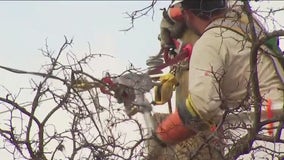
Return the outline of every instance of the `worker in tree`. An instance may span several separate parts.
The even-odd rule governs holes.
[[[164,50],[164,54],[181,54],[180,51],[188,45],[193,45],[200,36],[197,32],[194,31],[195,28],[187,27],[182,12],[180,0],[176,0],[171,3],[168,9],[164,9],[163,16],[160,27],[161,31],[159,36],[160,38],[161,46]],[[150,142],[149,154],[148,159],[167,159],[171,160],[176,159],[182,160],[183,159],[187,159],[190,151],[192,151],[192,153],[200,147],[207,139],[203,137],[207,137],[212,133],[209,129],[201,132],[193,138],[188,139],[173,146],[169,148],[161,148],[158,144],[157,146],[154,142]],[[174,69],[175,71],[174,77],[171,75],[162,76],[162,82],[165,78],[168,82],[169,81],[168,77],[173,77],[178,84],[175,88],[176,97],[175,102],[179,107],[186,100],[188,93],[188,73],[190,57],[186,59],[181,59],[176,65],[170,66],[171,70]],[[209,144],[201,149],[199,149],[199,153],[196,157],[200,159],[208,159],[212,158],[219,159],[219,152],[213,149]],[[155,92],[155,97],[161,97],[156,99],[155,104],[164,104],[169,101],[171,97],[171,93],[168,93],[170,89],[162,89],[169,87],[164,83],[158,93]],[[161,121],[165,115],[156,113],[154,116],[157,121]],[[168,53],[170,49],[172,53]],[[156,96],[162,93],[163,95]]]
[[[159,124],[156,130],[156,137],[158,141],[164,144],[176,144],[190,137],[194,137],[200,132],[212,129],[212,134],[217,132],[215,127],[222,121],[222,116],[230,109],[239,108],[251,112],[250,107],[252,99],[252,95],[250,75],[256,68],[251,68],[250,63],[251,49],[252,43],[247,37],[251,38],[252,32],[247,25],[249,25],[247,16],[241,13],[238,13],[228,7],[226,0],[183,0],[182,3],[183,14],[187,27],[191,28],[201,36],[196,42],[193,47],[189,65],[189,72],[188,95],[185,101],[177,103],[176,111]],[[257,70],[259,89],[261,96],[261,103],[259,106],[263,110],[262,113],[265,113],[267,107],[271,108],[272,114],[276,114],[283,113],[284,91],[284,72],[278,60],[271,55],[274,51],[266,45],[262,45],[258,51],[258,57]],[[261,37],[265,35],[265,30],[255,19],[254,24],[257,36]],[[220,151],[221,156],[223,152],[223,147],[216,144],[216,149]],[[265,119],[270,118],[263,114],[260,118]],[[228,116],[228,121],[230,120],[230,116]]]

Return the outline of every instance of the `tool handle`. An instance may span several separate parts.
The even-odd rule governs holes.
[[[143,114],[143,115],[146,125],[148,133],[149,138],[150,137],[152,136],[155,129],[155,127],[154,123],[153,118],[150,111],[145,111]]]

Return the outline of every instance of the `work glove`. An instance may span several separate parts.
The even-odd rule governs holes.
[[[160,77],[161,84],[157,86],[154,87],[155,100],[154,100],[153,104],[156,105],[162,105],[169,101],[171,99],[173,91],[175,90],[175,88],[178,84],[178,82],[174,75],[171,72]]]

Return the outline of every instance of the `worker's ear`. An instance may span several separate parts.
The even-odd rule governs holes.
[[[182,11],[180,7],[170,7],[172,8],[168,8],[168,15],[171,20],[175,22],[177,21],[181,21],[185,20],[183,18]]]

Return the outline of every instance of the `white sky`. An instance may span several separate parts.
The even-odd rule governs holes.
[[[138,2],[124,1],[64,1],[58,2],[50,1],[42,1],[40,2],[0,2],[1,34],[0,40],[1,48],[1,65],[6,65],[21,68],[33,68],[38,64],[36,60],[42,56],[38,50],[44,46],[46,37],[51,49],[58,50],[64,41],[64,35],[70,38],[74,38],[74,50],[79,52],[87,52],[89,42],[94,53],[104,53],[113,55],[121,61],[128,61],[135,62],[136,67],[145,67],[146,58],[159,50],[157,36],[159,32],[159,22],[161,14],[157,5],[156,10],[157,13],[152,21],[151,14],[135,21],[135,28],[128,32],[122,32],[118,30],[129,28],[131,22],[123,12],[130,12],[136,9],[140,9],[150,3],[150,1]]]
[[[2,20],[0,30],[0,65],[30,71],[38,71],[41,65],[46,63],[39,49],[44,48],[46,37],[50,49],[57,52],[64,41],[64,36],[70,38],[74,38],[74,43],[71,49],[75,54],[82,55],[89,52],[89,43],[91,46],[92,52],[112,55],[115,58],[100,58],[94,61],[93,66],[94,75],[101,76],[102,72],[110,70],[113,73],[119,74],[129,66],[129,62],[133,63],[135,67],[146,68],[145,62],[148,56],[157,54],[159,47],[159,42],[157,38],[159,31],[159,25],[161,17],[161,12],[159,8],[165,7],[169,4],[165,1],[155,6],[155,13],[153,19],[151,14],[135,21],[135,27],[131,30],[127,32],[121,32],[120,30],[130,27],[130,20],[125,13],[148,6],[152,2],[148,1],[137,1],[133,2],[129,1],[121,2],[123,1],[64,1],[58,2],[50,1],[30,2],[0,1],[0,19]],[[19,88],[28,85],[29,79],[27,76],[13,74],[3,70],[0,70],[1,75],[0,84],[4,86],[16,94]],[[7,153],[0,150],[0,159],[12,159]],[[1,87],[0,93],[3,97],[4,90]],[[31,95],[22,95],[22,99],[29,97]],[[0,139],[0,146],[2,146],[2,139]]]
[[[157,54],[159,47],[159,42],[157,39],[159,32],[159,25],[162,13],[159,9],[167,6],[170,1],[161,1],[156,5],[153,20],[151,13],[135,21],[135,27],[131,30],[127,32],[118,31],[130,27],[130,20],[124,12],[129,12],[146,7],[151,1],[147,1],[62,1],[58,2],[52,1],[41,1],[37,2],[31,1],[0,1],[0,17],[1,21],[0,34],[0,64],[4,66],[16,68],[31,71],[37,71],[44,62],[40,51],[38,50],[44,47],[46,38],[51,49],[57,51],[64,41],[64,35],[70,38],[74,38],[74,43],[72,51],[81,55],[88,52],[88,43],[90,43],[93,53],[109,54],[114,56],[114,59],[109,58],[99,59],[94,69],[104,70],[123,71],[131,61],[136,67],[146,68],[145,62],[149,56]],[[16,90],[19,85],[23,86],[26,82],[21,81],[22,76],[16,76],[0,69],[1,77],[0,84]],[[284,1],[274,1],[264,6],[271,6],[284,7]],[[282,11],[283,16],[279,15],[277,18],[283,22],[284,16]]]
[[[38,71],[41,65],[46,63],[38,49],[44,48],[46,37],[50,49],[57,51],[64,41],[64,35],[70,38],[74,38],[74,44],[71,50],[76,54],[81,55],[89,51],[89,43],[94,54],[95,53],[110,54],[116,58],[101,58],[94,62],[93,71],[101,76],[101,70],[110,70],[114,73],[120,73],[132,62],[137,67],[146,68],[145,62],[148,56],[155,54],[159,49],[159,42],[157,38],[159,31],[159,25],[161,16],[158,5],[156,8],[156,13],[153,21],[151,14],[135,21],[135,27],[128,32],[121,32],[120,30],[130,27],[130,21],[124,12],[130,13],[136,9],[140,9],[150,4],[150,1],[139,2],[124,1],[126,2],[118,1],[64,1],[58,2],[50,1],[30,2],[0,1],[0,17],[1,21],[0,38],[0,65],[31,71]],[[27,85],[29,79],[25,76],[12,74],[6,71],[0,70],[1,75],[0,84],[15,92],[21,87]],[[11,157],[6,153],[0,150],[0,159],[11,159]],[[4,90],[0,89],[1,97]],[[30,95],[22,95],[27,98]],[[166,7],[168,3],[163,2]],[[3,143],[1,138],[0,143]]]
[[[29,70],[38,69],[43,62],[43,58],[39,49],[44,48],[46,38],[49,46],[52,50],[57,51],[64,41],[64,35],[70,38],[74,38],[74,43],[72,51],[81,55],[88,52],[88,44],[89,42],[93,53],[101,53],[113,55],[116,59],[109,60],[120,64],[123,69],[131,62],[136,67],[146,68],[145,62],[149,56],[157,54],[159,47],[159,42],[157,39],[159,32],[159,25],[161,17],[161,12],[159,9],[167,6],[170,1],[161,1],[156,5],[153,20],[151,13],[135,21],[135,27],[128,32],[122,32],[118,30],[129,28],[130,24],[130,20],[124,12],[128,12],[145,7],[151,3],[151,1],[64,1],[57,2],[53,1],[41,1],[37,2],[31,1],[25,1],[21,2],[13,1],[0,1],[0,8],[1,27],[0,32],[0,64],[6,66]],[[262,9],[270,6],[277,7],[284,7],[284,1],[275,1],[260,5]],[[108,69],[109,59],[97,61],[103,63],[104,69]],[[283,21],[284,17],[283,12],[281,12],[283,16],[277,15],[279,21]]]
[[[159,9],[168,5],[168,2],[160,2],[155,8],[155,13],[153,19],[151,14],[135,21],[135,27],[131,30],[127,32],[122,32],[121,30],[130,27],[130,20],[125,13],[148,6],[152,2],[148,1],[89,1],[65,1],[57,2],[51,1],[29,2],[25,1],[21,2],[11,1],[4,2],[0,1],[0,8],[1,27],[0,32],[0,64],[4,66],[12,67],[25,70],[38,70],[41,65],[45,63],[43,58],[39,49],[44,48],[46,38],[50,49],[58,51],[64,40],[64,36],[75,39],[72,50],[76,54],[81,55],[89,51],[88,43],[90,44],[93,53],[110,54],[116,58],[98,59],[94,70],[104,70],[115,69],[115,73],[119,68],[124,69],[129,66],[129,62],[133,63],[135,67],[146,68],[145,62],[148,56],[157,54],[159,50],[159,42],[157,38],[159,33],[159,25],[161,17],[161,12]],[[8,73],[4,71],[0,71],[2,75],[0,82],[18,83],[18,80],[9,76],[2,76]]]

